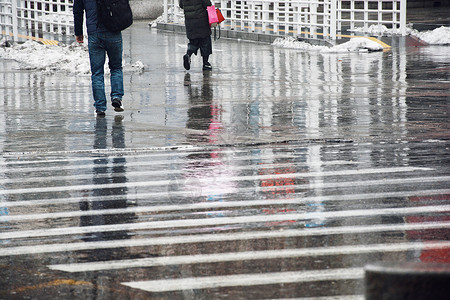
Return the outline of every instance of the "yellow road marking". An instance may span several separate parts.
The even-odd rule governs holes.
[[[57,286],[64,285],[88,285],[93,286],[93,284],[89,282],[83,281],[78,281],[70,279],[56,279],[58,280],[51,281],[47,283],[38,284],[33,286],[26,286],[18,288],[12,291],[13,292],[24,292],[24,291],[40,289],[44,288]]]
[[[38,38],[36,37],[19,34],[18,35],[19,38],[29,39],[27,40],[32,40],[40,42],[45,45],[58,45],[59,43],[58,41],[54,40],[49,40],[42,38]],[[4,31],[1,32],[3,33],[1,34],[6,35],[6,32]],[[10,32],[9,35],[12,36],[14,35]]]
[[[381,47],[382,45],[384,49],[390,49],[391,47],[391,46],[373,37],[365,37],[381,45]]]

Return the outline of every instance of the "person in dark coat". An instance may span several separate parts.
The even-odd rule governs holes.
[[[183,58],[183,65],[186,70],[190,70],[191,56],[193,54],[197,55],[199,48],[203,61],[203,70],[212,70],[212,66],[209,62],[209,57],[212,53],[211,30],[208,18],[207,7],[212,5],[210,0],[179,0],[179,6],[184,10],[185,20],[186,34],[189,41],[187,51]]]

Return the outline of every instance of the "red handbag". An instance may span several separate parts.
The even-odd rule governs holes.
[[[221,12],[219,8],[216,8],[216,11],[218,20],[218,24],[219,24],[225,20],[225,18],[224,18],[222,13]]]
[[[217,23],[215,23],[213,27],[214,27],[214,40],[216,40],[220,39],[221,35],[220,26],[216,26],[219,24],[225,20],[225,19],[219,8],[216,8]],[[218,27],[219,32],[218,37],[216,31],[216,27]]]

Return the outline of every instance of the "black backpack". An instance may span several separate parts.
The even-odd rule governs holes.
[[[130,5],[129,4],[129,0],[97,0],[97,13],[98,21],[104,25],[109,31],[116,32],[121,31],[129,27],[133,22],[133,17]]]

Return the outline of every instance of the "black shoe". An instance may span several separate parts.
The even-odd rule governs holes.
[[[96,113],[97,117],[104,117],[106,115],[105,112],[106,111],[96,110]]]
[[[190,70],[191,58],[188,54],[185,54],[183,57],[183,65],[186,70]]]
[[[124,110],[123,105],[122,107],[121,99],[117,98],[113,98],[115,99],[112,99],[112,106],[113,106],[115,111],[118,112],[123,112]]]
[[[203,67],[203,71],[211,71],[212,69],[212,67],[210,63],[208,62],[204,64]]]

